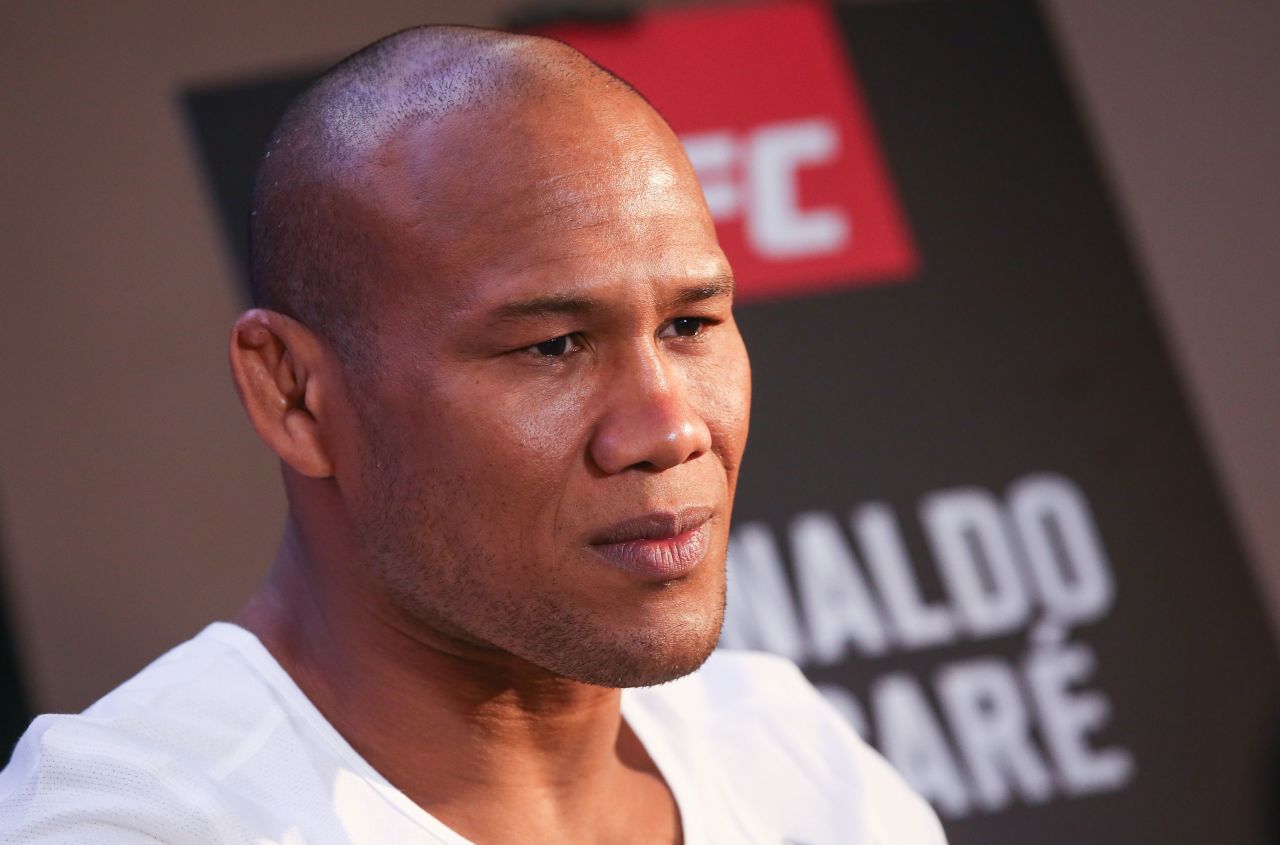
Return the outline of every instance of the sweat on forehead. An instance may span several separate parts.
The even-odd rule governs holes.
[[[251,288],[255,304],[290,315],[328,339],[342,358],[356,363],[364,353],[358,325],[379,246],[374,235],[360,227],[360,198],[349,182],[386,141],[407,125],[430,124],[460,112],[505,107],[536,100],[553,91],[575,91],[598,86],[635,95],[634,88],[566,45],[549,39],[460,26],[425,26],[402,31],[375,42],[331,68],[289,107],[273,132],[255,181],[250,226]]]

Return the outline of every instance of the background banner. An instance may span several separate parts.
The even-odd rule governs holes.
[[[1275,751],[1278,666],[1260,605],[1126,243],[1035,7],[1001,0],[834,7],[802,2],[645,13],[617,25],[559,25],[549,30],[634,83],[666,115],[689,149],[742,289],[738,316],[756,372],[753,428],[735,514],[725,646],[769,649],[795,659],[857,727],[939,809],[953,843],[1261,842],[1268,803],[1261,784]],[[235,252],[241,258],[251,172],[271,124],[309,75],[190,91],[185,100]]]

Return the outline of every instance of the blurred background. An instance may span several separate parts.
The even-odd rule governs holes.
[[[226,332],[244,302],[238,223],[253,151],[286,97],[333,60],[393,30],[428,21],[500,26],[540,22],[645,89],[687,142],[745,287],[741,319],[757,372],[756,414],[730,568],[737,574],[726,643],[789,653],[942,812],[953,842],[1275,841],[1276,637],[1280,635],[1280,319],[1280,167],[1280,6],[1247,0],[1044,0],[1041,4],[959,0],[821,4],[638,3],[625,25],[566,24],[562,7],[484,0],[180,4],[134,0],[112,4],[7,3],[0,15],[3,304],[0,308],[0,568],[7,653],[6,744],[35,712],[80,710],[166,649],[237,609],[269,563],[284,509],[275,463],[244,420],[226,374]],[[583,2],[577,12],[618,10]]]

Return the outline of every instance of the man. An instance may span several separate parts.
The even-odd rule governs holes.
[[[942,837],[932,813],[849,730],[789,663],[754,655],[711,655],[722,623],[729,516],[749,419],[749,364],[731,312],[732,279],[692,170],[671,130],[634,90],[561,43],[447,26],[410,30],[375,43],[327,73],[283,117],[257,176],[252,226],[255,308],[239,318],[230,341],[233,376],[251,423],[281,461],[290,515],[268,579],[234,621],[213,625],[77,717],[41,717],[28,732],[0,781],[0,827],[5,841],[65,843],[937,843]]]

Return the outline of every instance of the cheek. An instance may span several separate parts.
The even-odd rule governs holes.
[[[745,348],[739,339],[706,364],[705,368],[695,374],[696,399],[703,418],[712,435],[713,447],[730,472],[735,472],[747,441],[751,400],[751,371]]]
[[[486,519],[507,519],[509,524],[527,530],[530,516],[555,507],[570,474],[581,464],[586,432],[586,390],[557,388],[531,380],[517,385],[505,381],[485,382],[470,381],[456,389],[434,392],[431,400],[423,403],[424,416],[430,420],[421,433],[419,448],[423,449],[422,471],[442,470],[459,489],[469,491],[467,506]]]
[[[590,407],[584,389],[544,389],[509,389],[503,392],[486,419],[476,422],[484,427],[486,439],[493,441],[513,457],[524,463],[547,463],[545,469],[551,473],[557,466],[566,470],[574,458],[583,452],[589,420]]]

